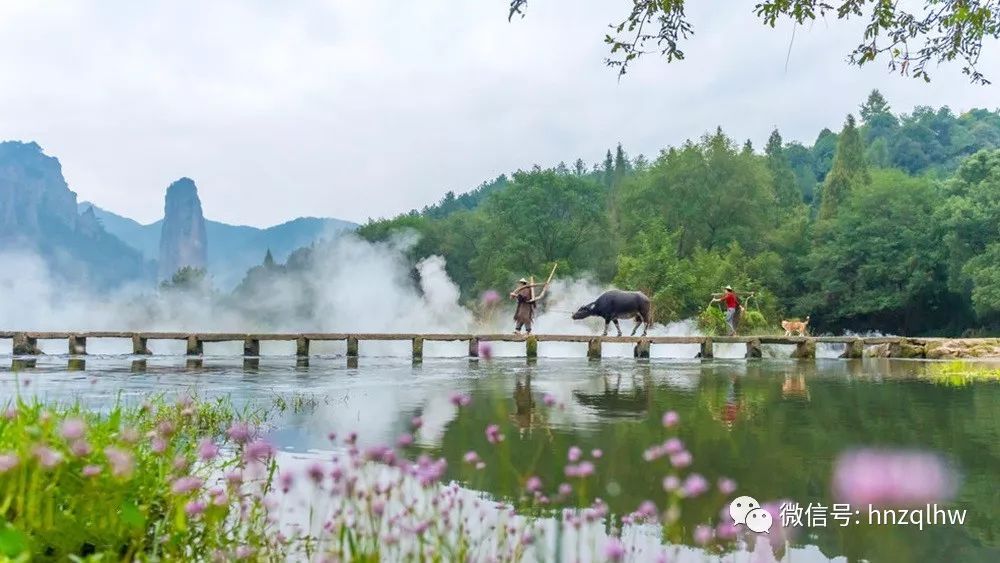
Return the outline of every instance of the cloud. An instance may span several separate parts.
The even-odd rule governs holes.
[[[85,199],[144,221],[160,218],[163,189],[183,174],[197,179],[209,218],[265,226],[299,215],[322,215],[362,221],[371,216],[387,216],[434,201],[446,190],[465,190],[497,174],[536,163],[547,165],[580,157],[595,162],[618,140],[633,154],[649,154],[722,125],[730,134],[762,145],[772,127],[780,127],[787,138],[811,142],[821,127],[837,128],[873,86],[882,89],[897,110],[908,111],[916,104],[995,107],[996,87],[971,86],[956,68],[939,69],[931,85],[890,75],[879,62],[859,71],[843,61],[862,31],[856,23],[822,22],[796,30],[787,72],[784,67],[793,31],[788,23],[768,30],[753,17],[751,6],[725,10],[700,2],[688,6],[697,33],[686,46],[687,60],[670,66],[650,55],[620,81],[604,66],[606,25],[622,16],[622,4],[603,0],[533,3],[527,18],[507,23],[505,1],[463,2],[440,0],[419,3],[322,1],[283,3],[224,0],[207,4],[188,0],[154,3],[44,2],[16,0],[0,4],[0,137],[36,140],[62,161],[69,184]],[[982,68],[999,68],[989,50]]]

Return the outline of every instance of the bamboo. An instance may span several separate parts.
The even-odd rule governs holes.
[[[541,300],[544,296],[554,275],[558,262],[555,262],[546,282],[543,284],[543,288],[541,293],[536,298],[533,294],[533,287],[532,290],[532,303]],[[532,282],[533,284],[533,277]]]

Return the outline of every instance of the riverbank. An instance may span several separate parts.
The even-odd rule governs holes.
[[[933,359],[1000,359],[1000,338],[949,339],[945,338],[906,338],[895,342],[882,343],[865,349],[865,357],[904,358]]]

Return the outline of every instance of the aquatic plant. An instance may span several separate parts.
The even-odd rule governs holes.
[[[921,376],[935,383],[949,386],[960,387],[978,382],[1000,382],[1000,368],[966,361],[951,361],[939,364],[932,364]]]

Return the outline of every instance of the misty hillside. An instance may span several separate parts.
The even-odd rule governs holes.
[[[260,264],[269,248],[277,261],[284,261],[296,249],[307,246],[318,240],[356,229],[357,224],[337,219],[325,218],[303,217],[264,229],[206,220],[208,270],[216,285],[223,289],[231,289],[243,278],[249,268]],[[148,259],[155,260],[159,256],[162,220],[146,225],[141,224],[131,219],[97,207],[93,206],[96,215],[106,230],[124,241]],[[81,212],[91,206],[90,202],[80,202]]]
[[[41,258],[56,277],[96,289],[104,289],[147,278],[151,273],[151,264],[144,261],[143,256],[101,227],[93,213],[78,213],[77,196],[67,185],[58,159],[45,154],[39,144],[10,141],[0,143],[0,250],[13,254],[33,254]]]

